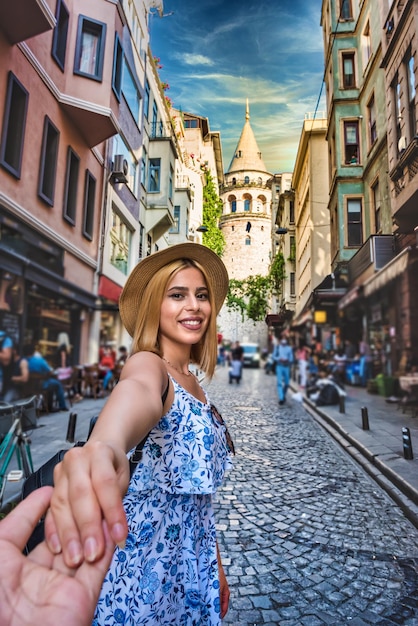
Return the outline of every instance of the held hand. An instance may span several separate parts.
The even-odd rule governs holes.
[[[78,568],[69,569],[65,566],[62,555],[54,556],[43,541],[26,557],[21,553],[38,520],[45,512],[49,504],[52,492],[52,487],[45,487],[34,492],[17,506],[0,524],[0,550],[1,556],[0,583],[0,624],[26,626],[37,624],[44,626],[90,626],[104,577],[108,569],[115,547],[104,523],[105,547],[103,556],[93,564],[85,562]]]
[[[92,563],[103,556],[105,548],[105,537],[101,520],[105,520],[112,539],[117,545],[124,545],[128,531],[122,500],[129,482],[129,465],[126,455],[122,450],[101,442],[91,442],[82,447],[74,447],[66,453],[63,460],[54,470],[54,491],[51,501],[51,507],[45,521],[45,536],[49,547],[54,554],[58,554],[62,551],[65,563],[69,567],[77,567],[85,560]]]

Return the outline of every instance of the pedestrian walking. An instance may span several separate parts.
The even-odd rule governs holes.
[[[167,625],[220,624],[228,608],[229,592],[217,545],[212,495],[222,483],[224,475],[230,465],[231,441],[222,418],[210,403],[197,378],[189,369],[191,362],[212,378],[217,362],[217,339],[216,318],[228,290],[228,275],[220,258],[207,247],[193,243],[184,243],[162,250],[141,260],[128,278],[119,302],[121,319],[133,340],[132,352],[123,368],[119,382],[112,391],[86,445],[69,450],[55,470],[55,488],[45,529],[50,548],[57,554],[62,550],[67,566],[77,566],[84,559],[92,563],[103,556],[105,543],[102,520],[106,521],[113,539],[118,544],[95,611],[94,625],[118,623],[152,624],[157,619]],[[148,433],[142,456],[130,481],[127,455]]]
[[[286,400],[286,396],[290,381],[290,372],[291,366],[294,360],[293,350],[291,346],[290,346],[286,337],[282,337],[278,345],[277,343],[272,354],[276,364],[277,388],[279,401],[279,405],[283,405]]]

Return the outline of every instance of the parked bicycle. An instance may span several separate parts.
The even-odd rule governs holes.
[[[26,431],[35,425],[31,413],[36,412],[36,396],[27,400],[10,404],[0,403],[0,510],[3,503],[3,499],[7,483],[19,481],[27,477],[34,471],[30,447],[31,443],[28,433]],[[10,468],[15,457],[17,461],[17,469]]]

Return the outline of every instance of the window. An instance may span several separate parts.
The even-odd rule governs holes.
[[[352,11],[351,0],[340,0],[340,19],[352,19],[353,15],[352,16]]]
[[[75,55],[75,64],[74,73],[89,77],[93,79],[101,81],[102,79],[106,29],[106,24],[92,20],[80,15],[79,17],[77,39]]]
[[[349,53],[343,53],[342,56],[343,78],[343,88],[347,89],[355,87],[355,75],[354,62],[355,56],[353,51]]]
[[[146,80],[145,87],[144,109],[144,113],[147,120],[148,120],[149,114],[150,94],[150,86],[148,80]]]
[[[141,183],[145,188],[146,182],[146,177],[147,157],[147,152],[145,148],[145,147],[142,148],[141,167]]]
[[[62,0],[57,0],[56,17],[56,25],[54,31],[52,49],[52,56],[61,69],[64,71],[67,41],[69,22],[69,12]]]
[[[130,69],[126,62],[126,58],[123,63],[122,86],[122,92],[125,99],[135,121],[138,124],[140,117],[140,99],[141,101],[140,93]]]
[[[349,122],[344,122],[344,132],[345,164],[359,164],[359,146],[358,121],[351,121]]]
[[[231,196],[229,197],[230,211],[231,213],[235,213],[237,210],[237,203],[236,198],[235,196]]]
[[[379,179],[377,179],[373,185],[371,189],[372,200],[372,204],[374,216],[374,223],[375,233],[381,232],[381,205],[380,192]]]
[[[347,246],[361,246],[363,242],[362,212],[362,200],[358,198],[347,199]]]
[[[112,83],[112,87],[115,94],[120,101],[122,82],[123,60],[123,51],[121,42],[117,32],[115,36],[114,53],[113,64]]]
[[[245,198],[244,201],[244,211],[248,212],[249,210],[250,212],[251,204],[251,200],[249,198]]]
[[[399,80],[397,76],[393,87],[394,95],[395,112],[396,124],[396,138],[399,147],[399,140],[401,136],[402,109],[401,94],[401,86]]]
[[[248,184],[250,183],[250,179],[249,176],[245,176],[244,179],[244,184]]]
[[[172,202],[173,196],[173,182],[174,172],[172,166],[170,166],[169,179],[168,197]]]
[[[28,92],[11,72],[9,71],[5,107],[3,120],[2,137],[0,159],[2,166],[15,176],[20,179],[23,147],[26,120],[28,101]]]
[[[144,236],[145,228],[143,224],[139,222],[139,243],[138,254],[138,258],[141,259],[143,258],[143,248]]]
[[[290,249],[289,254],[289,261],[291,261],[295,262],[296,260],[296,240],[295,236],[291,235],[289,239],[289,245]]]
[[[174,215],[173,213],[174,219],[174,223],[171,227],[169,231],[171,233],[179,233],[180,231],[180,206],[176,205],[175,207],[174,205]]]
[[[152,137],[156,137],[157,129],[158,113],[158,109],[157,104],[154,99],[153,106],[152,115],[152,119],[151,132]]]
[[[408,93],[409,115],[409,119],[410,133],[411,137],[415,137],[417,133],[416,124],[416,117],[415,98],[416,94],[415,81],[415,76],[414,57],[410,56],[408,63]]]
[[[153,158],[149,160],[149,179],[148,192],[160,192],[160,180],[161,158]]]
[[[373,95],[367,106],[368,112],[369,136],[370,147],[372,146],[377,139],[377,127],[376,122],[375,101],[374,97]]]
[[[296,294],[296,287],[295,272],[291,272],[289,273],[290,287],[290,294],[291,296],[295,296]]]
[[[246,246],[251,245],[251,237],[249,236],[248,235],[245,239],[245,244]]]
[[[129,257],[131,244],[132,234],[130,229],[119,214],[114,210],[112,214],[112,227],[110,231],[110,263],[125,275],[128,273]]]
[[[366,68],[372,53],[371,44],[371,40],[370,27],[369,23],[367,23],[362,35],[362,45],[363,63],[363,67]]]
[[[94,219],[94,211],[96,191],[96,180],[89,170],[86,170],[85,182],[84,199],[83,222],[83,235],[91,241],[93,237]]]
[[[46,115],[44,122],[43,136],[41,153],[40,170],[38,192],[39,196],[46,202],[52,206],[54,203],[54,199],[57,159],[59,140],[59,133],[57,129],[52,123]]]
[[[295,222],[295,215],[294,202],[295,201],[291,200],[289,202],[289,222],[290,224],[294,224]]]
[[[65,185],[64,197],[63,214],[64,219],[73,225],[75,225],[76,218],[77,196],[77,192],[80,160],[77,154],[69,147],[67,155],[67,161]]]
[[[199,120],[195,119],[187,119],[186,121],[185,119],[184,126],[186,128],[199,128]]]

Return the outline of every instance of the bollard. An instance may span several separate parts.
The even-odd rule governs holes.
[[[70,443],[74,443],[75,439],[74,440],[77,418],[77,414],[75,413],[70,413],[69,418],[67,430],[66,441]]]
[[[343,414],[345,413],[345,397],[344,395],[340,395],[339,398],[339,412]]]
[[[403,446],[404,454],[404,458],[407,460],[413,460],[413,453],[411,437],[410,433],[410,429],[407,427],[403,427],[402,430]]]
[[[369,426],[368,411],[367,407],[363,407],[361,408],[362,424],[362,429],[365,430],[369,430]]]

